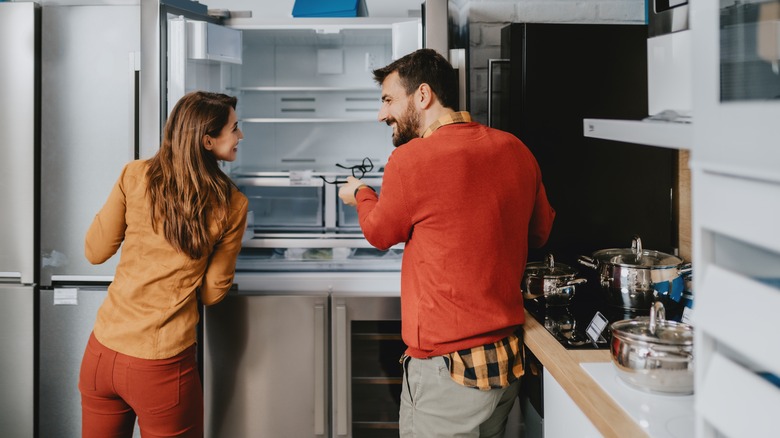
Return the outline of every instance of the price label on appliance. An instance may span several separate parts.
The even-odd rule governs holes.
[[[78,288],[54,288],[54,294],[53,305],[78,305]]]
[[[290,181],[290,186],[308,186],[312,185],[312,170],[305,170],[301,171],[290,171],[289,175]]]
[[[603,341],[602,334],[606,327],[608,323],[607,319],[602,313],[597,311],[593,318],[589,324],[586,330],[586,334],[590,340],[594,343],[598,342],[601,338]]]

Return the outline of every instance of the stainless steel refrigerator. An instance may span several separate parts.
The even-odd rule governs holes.
[[[135,3],[75,5],[47,4],[42,7],[42,61],[41,170],[40,291],[38,304],[40,338],[38,344],[39,356],[38,421],[39,437],[78,437],[81,433],[81,411],[78,384],[79,368],[86,343],[120,257],[119,253],[101,265],[91,265],[84,256],[84,238],[93,218],[105,201],[123,166],[133,159],[149,157],[156,151],[160,141],[160,128],[168,113],[168,102],[193,89],[214,89],[213,85],[199,76],[220,78],[207,72],[214,69],[211,60],[187,61],[189,28],[182,17],[200,17],[207,21],[205,5],[187,0],[144,0]],[[152,122],[145,124],[149,114],[154,114]]]
[[[118,260],[117,256],[102,265],[93,266],[84,258],[84,238],[88,227],[107,197],[123,165],[135,157],[137,83],[140,45],[140,14],[138,5],[92,5],[88,6],[44,5],[42,9],[42,66],[41,163],[40,266],[41,284],[39,297],[38,432],[41,437],[77,437],[81,435],[81,408],[78,380],[80,363],[89,334]]]
[[[34,309],[37,274],[37,217],[39,202],[37,177],[39,173],[40,139],[38,134],[40,125],[40,7],[34,3],[0,3],[0,112],[0,130],[4,138],[0,141],[0,226],[0,430],[4,436],[21,437],[34,437],[34,400],[35,338]]]

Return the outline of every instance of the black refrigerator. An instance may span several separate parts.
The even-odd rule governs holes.
[[[496,127],[513,133],[527,145],[538,160],[550,201],[557,213],[550,239],[544,248],[530,251],[529,261],[542,261],[547,253],[552,253],[556,260],[574,267],[579,255],[589,255],[598,249],[630,247],[634,235],[639,235],[645,248],[673,253],[678,239],[673,198],[678,151],[583,137],[583,118],[630,119],[638,120],[647,116],[647,27],[643,25],[566,24],[552,23],[514,23],[503,28],[501,36],[502,58],[509,61],[508,82],[503,69]]]

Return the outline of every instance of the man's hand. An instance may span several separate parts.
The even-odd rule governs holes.
[[[360,180],[351,176],[347,176],[347,183],[341,186],[338,193],[339,198],[347,205],[356,206],[357,204],[355,197],[355,190],[364,183]]]

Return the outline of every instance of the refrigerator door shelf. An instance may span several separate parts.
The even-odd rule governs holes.
[[[189,38],[188,45],[188,54],[189,58],[197,60],[203,60],[236,64],[242,64],[242,35],[241,31],[210,23],[199,21],[188,21],[187,26],[187,30]]]

